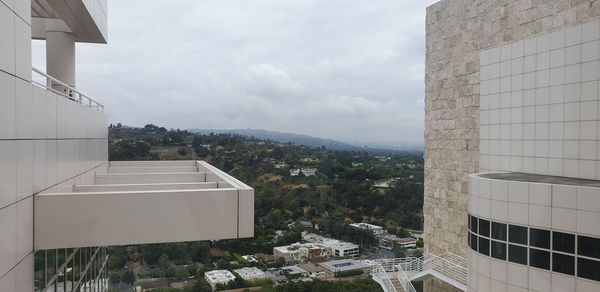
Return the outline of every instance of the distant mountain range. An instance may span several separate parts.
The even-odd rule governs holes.
[[[218,134],[230,134],[256,138],[266,140],[270,140],[282,143],[292,143],[298,145],[303,145],[311,147],[319,147],[324,146],[328,149],[333,150],[340,150],[363,151],[378,154],[400,153],[407,152],[419,152],[423,150],[415,148],[408,148],[403,150],[399,150],[376,148],[355,145],[330,139],[321,138],[302,134],[272,131],[261,129],[231,129],[227,130],[223,129],[201,129],[193,128],[187,130],[194,133],[207,134],[213,133]]]

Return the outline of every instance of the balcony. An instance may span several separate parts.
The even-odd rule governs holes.
[[[204,161],[115,161],[110,163],[105,173],[96,173],[93,185],[73,185],[72,192],[58,193],[46,193],[37,195],[34,200],[35,220],[35,250],[58,248],[176,242],[246,238],[254,236],[254,190],[248,186]]]

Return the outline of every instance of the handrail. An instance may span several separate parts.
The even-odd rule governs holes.
[[[409,277],[407,275],[400,265],[398,265],[398,270],[396,273],[396,275],[405,292],[416,292],[416,290],[412,284]]]
[[[46,84],[42,84],[36,81],[32,80],[32,84],[34,84],[43,88],[50,91],[63,96],[73,101],[94,109],[98,111],[103,112],[105,107],[100,103],[82,93],[76,89],[53,77],[47,74],[36,68],[32,68],[32,72],[36,73],[46,79]],[[64,88],[64,91],[60,91],[53,88],[53,85],[59,85]]]
[[[391,281],[386,271],[380,263],[374,261],[373,263],[372,261],[371,271],[371,275],[375,281],[379,283],[381,285],[385,292],[398,292]]]
[[[415,291],[411,281],[420,278],[424,273],[428,273],[433,276],[447,278],[443,281],[448,281],[457,288],[463,284],[466,288],[468,273],[467,264],[467,259],[452,253],[448,252],[438,255],[429,253],[421,257],[394,258],[390,259],[378,259],[373,261],[385,272],[394,272],[398,280],[406,292],[411,292]],[[377,281],[383,286],[384,281]]]

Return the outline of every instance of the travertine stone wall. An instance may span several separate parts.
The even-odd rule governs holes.
[[[443,0],[427,8],[426,29],[426,87],[425,110],[425,247],[427,252],[440,253],[448,251],[467,257],[467,174],[479,172],[479,56],[481,50],[524,39],[539,33],[551,32],[580,23],[600,18],[600,1],[576,0]],[[440,291],[439,285],[425,284],[429,291]]]

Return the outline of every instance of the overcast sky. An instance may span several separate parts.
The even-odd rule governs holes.
[[[77,44],[78,88],[105,105],[110,122],[136,126],[152,123],[170,128],[215,128],[219,129],[254,128],[298,133],[375,146],[397,147],[423,145],[423,127],[425,8],[436,0],[284,0],[179,0],[175,1],[109,0],[109,28],[108,45]],[[45,60],[43,42],[34,42],[34,66],[45,68]]]

